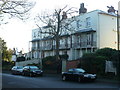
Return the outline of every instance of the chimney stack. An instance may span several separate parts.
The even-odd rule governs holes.
[[[115,10],[113,6],[109,7],[110,6],[106,6],[110,9],[108,9],[108,13],[115,13]]]
[[[84,7],[84,3],[81,3],[80,5],[79,14],[84,13],[88,12],[86,11],[88,10]]]

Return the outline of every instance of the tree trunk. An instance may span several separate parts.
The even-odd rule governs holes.
[[[56,61],[58,61],[58,63],[60,59],[59,56],[59,37],[60,25],[60,12],[62,11],[59,11],[58,16],[57,20],[58,19],[57,27],[56,38]]]
[[[60,57],[59,59],[59,36],[56,36],[56,61],[59,61]]]

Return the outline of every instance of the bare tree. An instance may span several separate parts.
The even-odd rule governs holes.
[[[74,28],[71,28],[72,23],[76,20],[73,20],[76,18],[72,17],[74,18],[68,18],[69,15],[69,17],[72,16],[75,12],[79,12],[75,10],[77,9],[73,7],[69,8],[68,7],[68,6],[63,7],[65,8],[59,9],[55,9],[53,13],[51,14],[44,13],[43,15],[38,15],[35,20],[38,20],[36,21],[36,25],[37,25],[39,29],[41,34],[48,34],[50,36],[54,37],[56,42],[56,61],[57,61],[61,60],[59,58],[59,43],[60,37],[62,34],[66,34],[68,32],[74,31]],[[42,29],[42,28],[39,24],[39,22],[42,22],[44,26],[45,26],[49,29]]]
[[[12,17],[17,17],[21,19],[24,19],[28,17],[24,17],[29,13],[27,12],[31,10],[31,7],[32,9],[35,4],[35,2],[31,2],[27,0],[0,0],[0,17],[1,21],[4,21],[4,18],[6,15],[11,18]]]

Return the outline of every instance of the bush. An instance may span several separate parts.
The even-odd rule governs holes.
[[[80,64],[82,68],[84,68],[87,72],[92,73],[103,74],[105,70],[105,62],[106,58],[102,56],[96,56],[96,54],[94,53],[87,53],[83,55],[81,62],[81,64]],[[78,67],[79,67],[79,66],[78,65]],[[99,71],[99,72],[98,73],[98,71]]]
[[[56,60],[55,56],[50,56],[46,57],[42,59],[43,69],[45,70],[49,69],[47,70],[55,70],[57,66],[56,61]]]
[[[25,61],[25,57],[21,56],[23,57],[17,57],[17,58],[16,62]]]
[[[2,68],[3,72],[5,70],[11,70],[11,69],[15,64],[15,62],[11,62],[3,61],[2,59]]]
[[[114,66],[115,66],[115,67],[119,65],[117,64],[118,58],[118,51],[114,49],[108,48],[101,48],[103,49],[98,49],[96,52],[92,53],[85,53],[81,59],[80,64],[79,63],[78,67],[82,67],[83,68],[87,71],[91,73],[95,73],[102,76],[102,75],[105,76],[103,75],[107,76],[107,74],[105,74],[105,61],[108,60],[112,61]],[[108,76],[109,78],[109,75]]]

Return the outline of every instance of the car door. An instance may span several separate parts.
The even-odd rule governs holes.
[[[25,66],[23,71],[25,75],[29,75],[29,67],[27,66]]]
[[[73,76],[74,80],[78,80],[79,74],[79,73],[75,68],[73,71]]]
[[[74,79],[73,76],[73,69],[69,69],[68,72],[67,76],[69,80],[73,80]]]
[[[16,74],[17,66],[14,66],[12,69],[12,73],[15,74]]]

